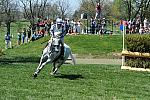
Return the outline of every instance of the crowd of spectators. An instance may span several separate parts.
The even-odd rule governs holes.
[[[56,20],[46,19],[41,18],[43,17],[39,17],[36,19],[36,23],[32,25],[28,26],[26,27],[28,28],[18,29],[17,32],[17,45],[20,45],[26,43],[30,41],[34,41],[45,36],[49,36],[51,35],[50,30],[52,25],[56,23]],[[66,18],[66,19],[63,20],[63,26],[65,30],[66,33],[67,31],[67,35],[76,35],[81,33],[81,24],[80,20],[78,20],[74,21],[74,19],[70,20]],[[7,32],[5,35],[6,49],[8,48],[12,48],[11,44],[11,40],[12,36],[11,34]]]
[[[106,34],[107,30],[108,31],[106,28],[107,20],[104,18],[96,20],[92,17],[90,23],[90,33],[93,34],[97,34],[101,35]],[[109,30],[109,32],[110,31],[112,30]]]
[[[127,21],[126,24],[127,28],[126,26],[127,30],[126,28],[127,32],[127,34],[133,34],[137,33],[142,34],[150,34],[150,23],[149,23],[147,18],[145,18],[143,22],[140,20],[140,17],[137,18],[132,20]]]
[[[56,23],[56,20],[44,19],[43,19],[40,17],[38,17],[36,23],[27,27],[28,28],[18,29],[17,32],[17,45],[20,45],[26,43],[30,41],[34,41],[45,36],[51,36],[50,30],[52,25]],[[126,30],[128,34],[132,34],[136,33],[143,34],[150,33],[150,24],[147,19],[146,17],[142,23],[139,16],[138,18],[132,20],[126,21]],[[88,25],[85,33],[85,31],[83,33],[97,34],[101,35],[103,34],[107,34],[108,29],[105,28],[107,28],[106,26],[107,20],[104,18],[95,19],[93,16],[90,21],[90,30],[88,30]],[[71,20],[66,18],[66,19],[63,20],[63,27],[67,35],[76,35],[81,33],[82,32],[81,30],[85,30],[84,25],[85,26],[80,20],[73,21],[75,20],[73,19]],[[8,31],[5,35],[6,50],[8,48],[12,48],[11,43],[11,39],[13,36]],[[110,29],[108,34],[112,34],[112,29],[111,31]],[[81,26],[83,26],[82,29],[81,28]]]

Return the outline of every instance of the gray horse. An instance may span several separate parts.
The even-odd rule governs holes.
[[[64,53],[62,56],[61,50],[61,46],[59,46],[58,51],[54,50],[52,50],[56,48],[51,44],[53,43],[49,43],[43,51],[40,61],[39,65],[33,75],[34,79],[35,77],[36,79],[37,75],[46,64],[49,63],[53,64],[53,66],[52,70],[51,75],[55,75],[62,64],[66,63],[65,62],[68,58],[70,56],[74,65],[75,65],[75,59],[73,55],[72,54],[70,47],[64,43],[64,47],[63,49]]]

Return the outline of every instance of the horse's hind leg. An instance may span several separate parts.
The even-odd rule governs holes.
[[[53,72],[54,72],[56,68],[56,64],[57,63],[53,62],[53,66],[52,71],[50,74],[53,75],[55,74]]]
[[[51,75],[55,75],[60,67],[63,63],[64,62],[60,63],[53,63],[53,67]]]

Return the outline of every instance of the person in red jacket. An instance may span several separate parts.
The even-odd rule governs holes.
[[[101,5],[98,1],[97,3],[96,6],[96,10],[95,8],[96,12],[95,19],[99,19],[101,16]]]

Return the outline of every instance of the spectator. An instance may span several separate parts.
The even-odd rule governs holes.
[[[94,34],[95,34],[96,23],[93,17],[91,20],[91,33]]]
[[[128,24],[129,34],[131,34],[132,26],[132,21],[130,20],[129,19]]]
[[[49,21],[48,19],[47,24],[47,32],[50,36],[50,32],[51,24],[52,24],[50,19]]]
[[[132,28],[131,33],[135,33],[136,26],[136,22],[135,18],[134,18],[131,25],[133,26],[131,26]]]
[[[77,34],[77,29],[78,25],[77,21],[75,21],[74,26],[74,33]]]
[[[5,42],[6,46],[5,47],[6,49],[11,48],[12,48],[11,41],[12,36],[11,36],[9,32],[8,31],[5,35]]]
[[[70,27],[69,23],[69,19],[65,19],[64,23],[63,24],[65,33],[67,34],[69,31],[69,27]]]
[[[41,34],[38,34],[42,36],[40,37],[44,37],[45,33],[44,27],[43,29],[41,29],[39,33]]]
[[[140,24],[139,34],[143,34],[144,32],[144,30],[142,24]]]
[[[97,2],[96,6],[96,10],[95,8],[96,12],[95,19],[100,19],[101,15],[101,6],[99,2]]]
[[[70,23],[70,33],[69,31],[70,35],[72,33],[74,33],[74,29],[75,23],[73,18],[72,21]]]
[[[22,43],[24,43],[26,39],[26,30],[27,29],[23,28],[22,39]]]
[[[37,38],[37,34],[35,32],[33,35],[32,33],[31,40],[31,41],[35,41]]]
[[[144,21],[144,30],[147,30],[149,26],[149,24],[147,18],[145,18]]]
[[[29,26],[27,30],[28,38],[27,36],[27,41],[28,43],[31,38],[31,26]]]
[[[36,22],[36,26],[35,31],[37,28],[38,33],[40,30],[40,20],[38,20],[37,24]]]
[[[21,33],[18,29],[17,37],[18,41],[17,39],[17,44],[20,45],[21,43]]]
[[[101,21],[100,19],[97,23],[96,28],[96,33],[100,35],[104,34],[102,32],[102,26]]]
[[[77,21],[76,25],[77,23],[76,29],[77,27],[77,34],[80,34],[81,32],[81,21],[79,21],[81,20]]]
[[[138,17],[136,21],[135,27],[136,25],[135,30],[135,31],[137,34],[140,28],[141,20],[140,22],[140,17]]]
[[[36,24],[33,24],[32,27],[32,34],[35,34],[36,32]]]

